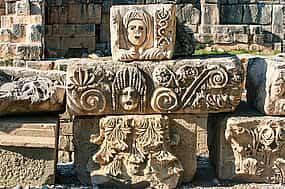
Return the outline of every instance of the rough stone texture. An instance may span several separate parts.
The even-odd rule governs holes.
[[[182,167],[184,170],[182,181],[187,182],[191,181],[195,173],[196,167],[196,145],[192,145],[196,143],[197,131],[197,127],[204,123],[205,117],[201,116],[196,116],[188,114],[173,114],[168,116],[169,122],[169,132],[172,143],[170,150],[175,157],[181,162]],[[89,140],[91,135],[99,136],[99,127],[100,117],[86,118],[82,118],[76,117],[74,121],[74,132],[75,154],[75,165],[76,173],[81,183],[87,184],[91,184],[90,171],[95,169],[99,169],[99,167],[95,165],[92,159],[93,155],[98,153],[100,146],[92,144]],[[150,116],[137,116],[140,117],[152,117]],[[107,116],[102,119],[108,118]],[[113,116],[118,118],[119,116]],[[156,138],[151,138],[154,140]],[[130,118],[133,116],[129,116]]]
[[[221,179],[230,179],[254,182],[284,183],[284,162],[285,164],[284,155],[284,127],[285,119],[281,117],[260,116],[260,113],[255,113],[257,111],[241,109],[237,114],[230,115],[216,121],[215,129],[218,129],[216,139],[217,140],[216,147],[216,157],[215,162],[217,170],[218,176]]]
[[[111,44],[113,60],[125,61],[140,60],[157,60],[170,59],[172,58],[175,44],[176,24],[176,6],[169,4],[159,4],[155,5],[144,5],[136,6],[132,5],[126,6],[113,6],[111,9],[110,23],[111,31]]]
[[[268,58],[263,57],[255,58],[249,60],[247,71],[247,80],[246,84],[247,92],[247,98],[250,105],[251,105],[260,111],[268,115],[285,115],[284,98],[284,70],[285,62],[284,57],[280,56],[277,56]]]
[[[56,139],[57,117],[22,117],[18,116],[16,117],[6,117],[0,119],[0,182],[0,186],[11,188],[19,184],[23,186],[36,186],[46,184],[54,184],[55,172]]]
[[[37,70],[20,68],[8,67],[0,67],[0,76],[1,80],[0,85],[0,100],[1,104],[0,109],[0,114],[19,113],[51,112],[58,112],[63,110],[64,106],[65,86],[64,88],[65,80],[65,73],[58,71],[41,71]]]
[[[136,115],[133,116],[127,115],[125,116],[109,116],[100,119],[99,126],[99,130],[100,134],[92,135],[90,137],[90,142],[99,145],[99,149],[96,153],[92,155],[92,162],[99,164],[99,169],[95,167],[90,168],[91,181],[93,185],[111,184],[112,182],[116,182],[138,186],[141,185],[148,185],[152,188],[175,188],[177,185],[184,171],[180,162],[174,154],[170,150],[171,145],[178,145],[178,136],[172,133],[175,136],[171,137],[169,131],[169,120],[167,116],[159,115],[146,115],[148,116]]]
[[[93,115],[130,113],[135,114],[160,113],[195,113],[224,112],[233,111],[240,101],[243,76],[240,61],[234,56],[216,56],[193,59],[183,59],[171,61],[153,62],[135,62],[127,64],[118,62],[106,61],[101,61],[90,62],[80,61],[79,63],[70,65],[67,72],[67,102],[70,113],[74,115]]]

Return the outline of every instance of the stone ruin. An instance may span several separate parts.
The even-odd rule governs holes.
[[[153,188],[177,188],[182,183],[192,182],[197,168],[197,155],[205,155],[210,157],[220,179],[275,183],[285,183],[284,136],[284,81],[284,56],[250,58],[245,72],[239,57],[230,55],[208,56],[178,56],[179,37],[183,36],[184,26],[180,25],[178,4],[116,5],[110,9],[110,23],[112,57],[59,59],[41,59],[46,55],[55,53],[64,54],[84,50],[91,51],[96,49],[96,30],[97,20],[104,11],[100,3],[82,3],[86,8],[80,12],[81,17],[70,17],[69,13],[76,14],[78,10],[78,2],[61,2],[33,0],[5,0],[5,15],[1,16],[1,58],[14,58],[14,66],[0,67],[0,136],[0,186],[11,187],[20,184],[26,186],[38,186],[46,184],[55,184],[56,167],[57,161],[66,162],[73,161],[77,178],[84,185]],[[218,11],[217,3],[201,2],[202,10],[214,9]],[[245,108],[243,100],[245,77],[248,104],[256,109]],[[209,21],[218,28],[219,20],[217,15],[212,14]],[[184,54],[193,54],[193,45],[185,40],[188,51]],[[202,14],[203,29],[208,24],[206,14]],[[51,10],[57,17],[45,14]],[[68,4],[66,9],[62,8],[63,4]],[[55,45],[53,51],[50,45]],[[43,32],[43,28],[50,30]],[[215,36],[219,38],[219,31]]]

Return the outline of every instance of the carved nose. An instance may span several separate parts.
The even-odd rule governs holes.
[[[129,106],[133,105],[132,104],[132,102],[130,101],[128,101],[125,103]]]

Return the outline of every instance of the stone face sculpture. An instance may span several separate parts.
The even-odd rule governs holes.
[[[17,68],[12,68],[2,67],[0,70],[0,100],[1,104],[0,109],[0,114],[14,113],[23,112],[39,112],[44,111],[48,112],[53,111],[59,111],[63,110],[65,90],[64,88],[65,82],[65,72],[52,71],[48,72],[29,69]]]
[[[102,177],[107,177],[108,182],[113,179],[116,181],[128,184],[140,184],[148,181],[151,188],[175,188],[177,185],[183,172],[182,166],[178,159],[170,152],[170,147],[171,139],[169,138],[168,121],[167,116],[156,115],[146,116],[111,116],[101,119],[99,124],[100,136],[92,135],[89,142],[100,145],[100,149],[93,155],[93,161],[99,164],[101,168],[97,169],[91,170],[91,179],[94,184],[104,184],[107,178],[103,179]]]
[[[285,90],[284,92],[285,84],[284,80],[285,76],[285,63],[284,58],[280,57],[272,57],[270,58],[256,58],[249,61],[248,69],[247,86],[247,97],[250,104],[255,107],[260,111],[268,115],[285,115]]]
[[[285,127],[284,129],[285,119],[273,118],[266,117],[266,118],[253,119],[247,118],[245,123],[244,121],[240,121],[240,123],[228,122],[225,132],[225,138],[231,145],[235,160],[235,178],[250,181],[274,183],[284,183],[285,181],[284,175],[285,171],[285,161],[284,156],[285,148]]]
[[[92,115],[134,113],[138,114],[157,113],[199,113],[218,112],[233,111],[240,101],[241,94],[242,72],[240,63],[235,57],[225,57],[223,58],[210,58],[206,60],[195,59],[171,61],[164,61],[156,63],[146,61],[142,63],[138,62],[130,63],[126,65],[114,62],[103,61],[89,62],[83,62],[69,66],[67,76],[67,102],[69,111],[75,115]]]
[[[127,6],[112,6],[111,11],[110,23],[111,29],[111,35],[112,55],[114,60],[124,61],[143,60],[157,60],[170,59],[172,58],[175,42],[176,18],[176,12],[175,5],[165,4],[161,4],[157,5],[153,5],[135,6],[131,5]]]

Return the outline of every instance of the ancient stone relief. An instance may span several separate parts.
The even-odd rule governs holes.
[[[159,115],[145,116],[134,115],[134,116],[112,116],[100,119],[100,136],[92,135],[91,136],[90,142],[101,146],[99,149],[92,157],[92,161],[100,165],[100,168],[91,170],[91,179],[98,181],[94,184],[104,184],[97,182],[101,179],[96,179],[97,177],[101,178],[103,176],[127,184],[137,184],[148,181],[151,188],[175,188],[177,185],[183,172],[182,166],[178,159],[170,152],[170,147],[171,139],[169,135],[168,124],[168,117]]]
[[[54,111],[54,108],[60,110],[59,106],[63,105],[64,93],[65,95],[64,89],[65,81],[64,77],[65,73],[51,73],[36,71],[35,70],[15,69],[4,68],[0,70],[0,102],[6,102],[1,104],[0,109],[1,112],[7,112],[7,106],[14,104],[12,109],[18,109],[19,111],[23,111],[19,109],[25,109],[24,106],[31,111],[39,111],[43,110],[48,111]],[[55,106],[52,108],[44,105],[42,104],[46,103]]]
[[[112,54],[114,60],[124,61],[143,60],[157,60],[170,59],[172,58],[175,42],[176,18],[176,10],[174,5],[165,4],[165,5],[160,4],[158,5],[132,6],[133,5],[125,6],[113,6],[111,9],[111,32]]]
[[[227,126],[225,133],[226,140],[230,143],[232,148],[235,160],[235,178],[239,179],[243,179],[247,181],[261,182],[276,183],[285,183],[284,172],[285,174],[285,158],[284,160],[285,150],[284,146],[285,142],[285,134],[284,121],[268,121],[264,124],[258,125],[253,124],[247,127],[243,127],[238,125]]]
[[[279,66],[275,72],[271,74],[270,81],[268,81],[269,85],[268,90],[268,95],[266,99],[265,106],[265,111],[269,113],[280,114],[284,114],[285,110],[285,67],[283,66]]]
[[[125,65],[113,63],[92,63],[84,65],[81,64],[75,65],[68,70],[67,83],[67,103],[70,112],[75,115],[90,115],[132,113],[144,114],[145,113],[203,113],[212,112],[231,111],[239,104],[241,93],[242,71],[240,65],[232,59],[223,59],[223,61],[212,63],[189,60],[183,60],[176,62],[175,66],[170,62],[165,62],[155,65],[148,62],[131,64]]]

